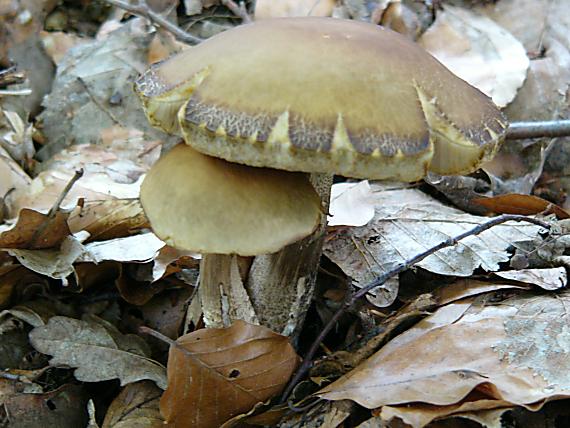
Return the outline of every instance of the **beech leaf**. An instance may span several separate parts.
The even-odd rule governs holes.
[[[570,397],[570,348],[567,307],[570,303],[570,291],[557,294],[535,296],[525,294],[492,304],[490,299],[481,299],[480,303],[473,303],[469,300],[447,305],[391,341],[359,367],[320,391],[318,396],[331,400],[351,399],[368,408],[382,407],[381,415],[386,421],[395,416],[414,427],[422,427],[435,418],[461,412],[519,406],[537,410],[545,401]]]
[[[242,321],[236,321],[231,327],[219,329],[202,329],[178,338],[176,345],[171,346],[168,361],[168,387],[160,401],[160,411],[167,422],[178,428],[191,427],[196,428],[219,427],[226,421],[235,416],[248,411],[258,403],[263,402],[281,392],[298,364],[298,357],[286,337],[273,332],[265,327],[248,324]]]
[[[375,205],[375,217],[366,225],[361,227],[339,228],[330,232],[324,247],[324,253],[359,285],[363,285],[397,265],[449,238],[454,237],[480,224],[489,221],[489,217],[471,215],[442,203],[417,189],[400,188],[372,182],[370,199]],[[418,266],[431,272],[443,275],[467,277],[471,275],[475,269],[481,268],[491,272],[499,269],[499,264],[510,259],[509,247],[516,246],[516,242],[531,240],[537,236],[540,228],[532,224],[508,222],[492,228],[476,236],[471,236],[461,241],[455,246],[443,249],[419,262]]]

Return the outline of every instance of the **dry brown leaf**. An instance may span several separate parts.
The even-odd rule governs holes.
[[[138,199],[113,199],[109,200],[95,201],[87,203],[71,212],[68,222],[70,230],[74,233],[84,230],[90,233],[88,241],[92,241],[96,240],[100,241],[124,237],[132,235],[149,226],[148,221],[145,215]]]
[[[20,212],[16,225],[10,229],[5,231],[0,234],[0,248],[7,249],[18,249],[33,250],[53,248],[59,247],[63,243],[65,239],[71,235],[67,222],[69,213],[59,210],[52,216],[46,215],[30,209],[24,208]]]
[[[116,279],[115,284],[122,298],[128,303],[139,306],[145,304],[157,294],[163,290],[166,284],[162,281],[151,283],[133,278],[125,272],[127,266],[123,263],[119,277]]]
[[[359,285],[363,285],[395,266],[447,239],[471,229],[478,224],[488,221],[489,217],[471,215],[452,207],[447,206],[417,189],[398,188],[387,184],[371,183],[372,194],[371,198],[375,205],[375,218],[365,226],[337,229],[330,232],[324,247],[325,254]],[[470,276],[476,268],[481,268],[487,271],[495,271],[499,269],[499,264],[509,260],[510,256],[508,249],[519,241],[530,240],[537,235],[539,228],[533,225],[507,223],[463,240],[456,246],[442,250],[418,263],[419,267],[438,274],[454,276]]]
[[[410,408],[403,406],[386,406],[382,408],[381,417],[377,418],[380,421],[392,420],[394,418],[398,418],[406,422],[413,427],[419,427],[424,426],[436,419],[442,419],[448,417],[463,417],[480,422],[483,426],[490,428],[498,428],[503,426],[499,423],[494,425],[483,425],[483,423],[488,422],[497,421],[497,416],[499,416],[507,410],[513,407],[510,403],[498,400],[488,400],[479,394],[474,394],[471,396],[467,397],[465,401],[459,404],[446,406],[441,406],[422,404],[417,404]],[[463,419],[455,427],[462,427],[466,424]],[[476,415],[480,415],[478,419]],[[472,399],[476,401],[469,401]]]
[[[87,382],[96,382],[118,378],[123,385],[145,379],[149,379],[157,383],[159,387],[166,387],[164,368],[159,364],[148,357],[148,345],[137,335],[123,335],[109,323],[95,317],[91,317],[86,321],[59,316],[55,316],[49,320],[47,325],[34,328],[29,335],[33,347],[40,352],[54,356],[49,363],[53,366],[63,365],[77,368],[74,372],[76,379]]]
[[[262,19],[282,17],[322,16],[331,16],[335,4],[335,0],[282,0],[278,1],[272,0],[257,0],[255,4],[255,10],[254,14],[256,19]]]
[[[537,196],[511,193],[488,198],[478,198],[473,200],[473,202],[484,207],[497,214],[511,214],[532,215],[542,213],[546,211],[553,213],[560,219],[565,219],[570,218],[570,214],[565,210],[550,202]]]
[[[420,403],[438,406],[460,406],[462,412],[471,408],[486,409],[516,405],[532,409],[540,408],[544,401],[570,397],[570,349],[567,306],[570,302],[570,292],[554,295],[520,295],[494,304],[488,299],[482,299],[480,304],[463,301],[445,306],[390,342],[357,369],[320,391],[318,395],[329,400],[351,399],[368,408],[388,406],[381,414],[384,419],[389,419],[393,413],[392,406],[407,406],[405,421],[415,427],[422,427],[432,419],[432,408],[424,412]]]
[[[160,415],[159,408],[159,399],[163,391],[150,381],[140,381],[126,386],[116,398],[114,399],[106,413],[102,428],[160,428],[164,425],[164,421]]]
[[[280,393],[284,387],[298,364],[298,357],[286,337],[279,335],[264,327],[248,324],[242,321],[236,321],[231,327],[223,329],[203,329],[180,337],[175,345],[171,346],[168,364],[169,385],[160,402],[160,409],[168,424],[181,428],[219,427],[227,420]]]
[[[444,285],[435,290],[434,295],[439,305],[445,305],[469,297],[500,290],[522,290],[531,288],[523,285],[519,285],[502,283],[481,281],[470,278],[461,279],[449,284]]]
[[[67,285],[67,278],[74,273],[73,265],[85,252],[85,247],[80,243],[81,233],[74,236],[66,236],[58,249],[47,249],[37,250],[15,249],[9,250],[9,254],[15,257],[23,265],[29,269],[40,274],[56,279],[60,279],[64,285]]]
[[[83,386],[66,384],[56,390],[45,393],[18,393],[4,398],[0,397],[0,401],[3,410],[0,414],[4,423],[11,428],[47,427],[74,428],[86,426],[88,419],[86,408],[89,395]]]
[[[76,170],[82,169],[84,173],[82,177],[78,179],[63,201],[61,206],[66,208],[75,207],[78,200],[82,199],[86,202],[99,202],[104,200],[127,199],[136,199],[139,195],[140,184],[143,175],[150,167],[142,162],[135,162],[128,158],[123,158],[118,150],[113,147],[108,148],[91,145],[78,145],[63,151],[42,166],[45,170],[36,176],[29,186],[21,188],[9,195],[8,201],[11,215],[15,216],[21,208],[30,208],[40,211],[49,209],[60,195]]]
[[[433,55],[454,73],[491,97],[498,106],[503,107],[513,100],[525,80],[529,62],[526,52],[522,44],[503,28],[490,19],[469,10],[446,5],[444,11],[438,13],[435,23],[426,31],[418,41],[420,45]]]
[[[537,286],[543,289],[553,291],[567,286],[567,276],[566,269],[562,267],[557,268],[543,269],[527,269],[504,271],[495,272],[495,275],[507,279]]]

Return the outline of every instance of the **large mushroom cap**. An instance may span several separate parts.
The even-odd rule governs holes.
[[[178,128],[172,114],[177,111],[185,140],[199,151],[234,162],[297,171],[333,173],[362,178],[413,180],[423,177],[428,169],[441,174],[468,173],[494,154],[505,133],[507,121],[489,98],[454,75],[423,49],[397,33],[371,24],[328,18],[284,18],[263,21],[240,26],[220,34],[152,68],[140,78],[137,87],[152,122],[170,131]]]
[[[312,187],[305,174],[287,172],[265,168],[253,168],[228,162],[201,154],[185,144],[180,144],[165,155],[150,170],[142,184],[140,198],[146,214],[156,235],[174,248],[204,253],[239,254],[244,256],[271,253],[312,233],[318,225],[321,217],[320,199]]]

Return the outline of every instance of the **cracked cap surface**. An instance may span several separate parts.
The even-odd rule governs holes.
[[[424,176],[427,170],[442,174],[468,173],[494,155],[506,131],[507,123],[503,115],[488,97],[454,75],[423,49],[397,33],[371,24],[330,18],[281,18],[261,21],[231,29],[152,67],[137,81],[137,88],[151,122],[170,132],[181,132],[187,143],[204,153],[238,163],[296,171],[332,173],[356,178],[415,180]]]

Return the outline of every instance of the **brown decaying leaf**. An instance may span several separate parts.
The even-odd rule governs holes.
[[[87,411],[88,394],[83,386],[67,384],[55,390],[44,394],[20,393],[6,397],[0,397],[0,421],[12,428],[46,427],[73,428],[86,426],[88,418]]]
[[[511,193],[487,198],[478,198],[473,200],[473,202],[484,207],[497,214],[509,214],[532,215],[548,211],[555,214],[560,219],[565,219],[570,218],[570,213],[558,206],[548,201],[537,196]]]
[[[248,324],[242,321],[237,321],[231,327],[223,329],[202,329],[180,337],[170,349],[168,364],[168,373],[169,385],[160,401],[160,409],[168,424],[178,428],[191,427],[196,428],[221,426],[225,421],[280,393],[298,364],[298,357],[286,337],[279,335],[264,327]]]
[[[126,386],[111,404],[105,416],[102,428],[159,428],[164,425],[164,421],[160,415],[159,408],[159,399],[163,392],[153,383],[149,381],[141,381]]]
[[[59,247],[64,240],[71,234],[67,222],[69,214],[58,210],[53,217],[38,212],[30,209],[24,208],[20,212],[16,225],[12,228],[3,232],[0,236],[0,248],[9,249],[24,249],[33,250]]]
[[[459,406],[459,411],[489,409],[517,405],[536,410],[547,400],[570,397],[570,349],[567,306],[570,302],[570,291],[554,295],[533,296],[527,294],[511,298],[493,305],[489,299],[481,299],[481,303],[463,301],[445,306],[404,333],[394,339],[357,369],[320,391],[318,395],[329,400],[351,399],[368,408],[382,407],[381,417],[388,420],[394,413],[394,406],[407,406],[406,415],[400,414],[405,422],[415,427],[422,427],[434,418],[433,406]],[[420,405],[411,404],[420,402],[431,406],[425,412]]]
[[[114,199],[108,200],[91,201],[76,209],[71,213],[68,221],[70,230],[75,233],[85,229],[90,235],[88,241],[96,240],[100,241],[124,237],[132,235],[144,228],[149,227],[148,222],[138,199]]]
[[[40,352],[54,356],[49,363],[54,366],[62,365],[77,368],[74,374],[77,379],[88,382],[97,382],[110,379],[119,378],[122,385],[145,379],[153,380],[160,387],[166,387],[166,382],[164,369],[161,365],[147,357],[149,350],[143,339],[135,335],[123,335],[111,324],[94,316],[89,317],[87,321],[59,316],[55,316],[49,320],[48,325],[37,327],[28,334],[33,347]]]

